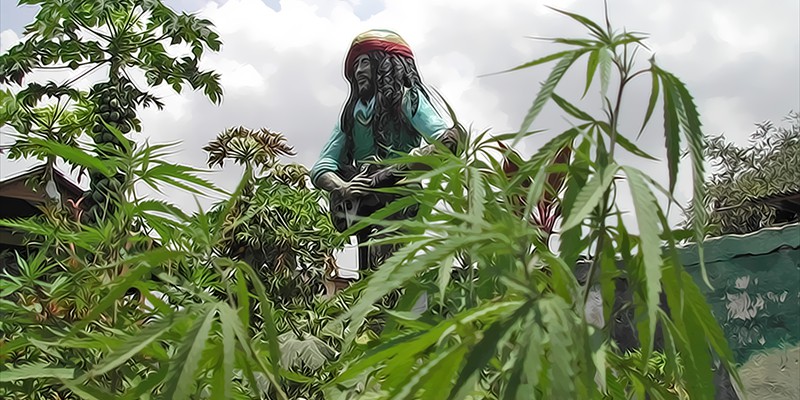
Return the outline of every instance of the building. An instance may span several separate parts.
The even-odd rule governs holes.
[[[52,179],[46,179],[47,173],[47,166],[42,164],[21,173],[0,181],[0,219],[9,220],[32,217],[42,213],[39,207],[49,199],[55,199],[71,210],[80,211],[81,199],[85,192],[57,169],[52,168]],[[4,270],[9,259],[14,260],[14,251],[25,252],[24,237],[21,233],[9,228],[0,226],[0,271]]]

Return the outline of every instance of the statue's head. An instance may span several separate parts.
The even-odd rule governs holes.
[[[413,54],[407,44],[397,33],[387,30],[376,29],[359,34],[353,41],[346,57],[344,66],[346,79],[357,89],[355,94],[367,101],[372,96],[376,90],[375,82],[378,77],[377,73],[380,66],[388,67],[392,63],[388,60],[393,59],[403,64],[414,64]],[[391,72],[387,70],[383,72]]]
[[[406,89],[418,89],[410,92],[411,109],[416,110],[419,92],[427,98],[428,94],[421,82],[412,51],[406,42],[396,33],[388,30],[374,29],[357,35],[353,41],[345,59],[344,69],[345,77],[350,85],[350,95],[345,105],[341,118],[341,127],[348,136],[352,131],[354,122],[352,114],[356,103],[361,100],[366,102],[374,96],[375,100],[374,117],[371,122],[376,141],[384,145],[390,145],[392,140],[391,135],[400,134],[416,134],[402,115],[402,101]]]

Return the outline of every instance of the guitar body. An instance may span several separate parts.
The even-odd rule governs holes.
[[[357,223],[359,219],[369,216],[402,196],[392,193],[374,192],[358,196],[344,197],[341,191],[335,190],[330,193],[329,201],[332,223],[337,231],[343,232]],[[352,167],[339,173],[343,180],[349,181],[357,174],[365,174],[369,178],[387,176],[386,169],[380,169],[373,165],[369,165],[361,172]],[[414,217],[418,211],[418,206],[411,206],[389,217],[388,220],[396,220]],[[390,186],[378,179],[373,186],[377,188]]]

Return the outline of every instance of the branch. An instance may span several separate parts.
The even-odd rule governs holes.
[[[169,37],[169,34],[164,33],[160,37],[152,39],[149,39],[140,43],[139,45],[140,49],[141,47],[145,47],[159,42]]]
[[[103,60],[103,61],[99,63],[90,69],[81,74],[75,78],[69,81],[64,85],[69,86],[70,86],[85,76],[94,71],[107,62],[109,62],[109,60]]]
[[[102,39],[107,41],[111,41],[111,37],[110,37],[95,30],[88,26],[83,24],[74,13],[72,8],[69,8],[70,12],[70,17],[75,24],[92,33]]]

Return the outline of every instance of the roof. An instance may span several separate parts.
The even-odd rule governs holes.
[[[729,260],[745,255],[761,255],[771,253],[782,248],[800,249],[800,223],[792,223],[781,226],[764,228],[757,231],[745,234],[730,234],[706,239],[703,244],[704,252],[704,259],[706,263]],[[678,250],[684,266],[694,266],[699,265],[699,258],[696,244],[690,244]]]
[[[788,191],[759,198],[754,200],[754,202],[762,202],[782,210],[800,214],[800,189],[792,191]]]
[[[45,172],[46,164],[41,164],[1,181],[0,182],[0,197],[14,198],[35,203],[42,203],[45,199],[44,190],[35,190],[30,188],[26,183],[29,179],[42,176]],[[77,199],[83,196],[84,190],[78,186],[57,169],[53,167],[53,177],[59,192],[67,198]],[[40,187],[36,189],[44,189]]]

